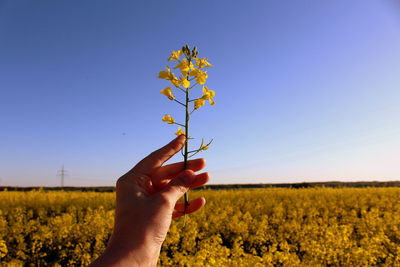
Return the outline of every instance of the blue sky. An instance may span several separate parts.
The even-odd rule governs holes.
[[[163,123],[160,118],[167,113],[179,119],[183,114],[180,107],[159,93],[168,83],[157,78],[157,73],[166,66],[169,53],[186,44],[198,46],[201,57],[207,57],[215,67],[209,69],[208,87],[216,91],[216,106],[206,106],[193,114],[191,132],[197,143],[201,137],[214,140],[211,148],[202,154],[207,160],[213,183],[269,183],[338,180],[343,181],[400,179],[400,21],[400,6],[393,1],[344,1],[171,1],[45,1],[2,0],[0,4],[0,185],[60,185],[56,174],[63,164],[68,171],[66,185],[113,185],[118,177],[128,170],[139,160],[174,137],[175,127]]]

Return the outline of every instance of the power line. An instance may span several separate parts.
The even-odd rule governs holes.
[[[67,175],[68,171],[64,169],[64,164],[61,169],[61,170],[58,171],[57,176],[60,176],[61,180],[60,183],[61,181],[61,187],[64,187],[65,176]]]

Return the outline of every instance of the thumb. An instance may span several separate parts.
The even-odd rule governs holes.
[[[160,195],[167,199],[175,204],[189,189],[192,184],[196,178],[196,177],[195,173],[191,170],[184,170],[163,189],[160,193]]]

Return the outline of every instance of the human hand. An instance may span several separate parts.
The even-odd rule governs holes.
[[[114,230],[106,250],[91,266],[156,266],[162,244],[167,234],[172,218],[179,217],[184,214],[184,203],[176,203],[187,190],[204,185],[209,179],[208,173],[194,174],[205,167],[205,159],[190,160],[186,171],[182,162],[161,166],[184,146],[185,136],[180,135],[164,147],[152,153],[141,161],[132,169],[117,181],[116,190],[116,206]],[[190,201],[186,209],[186,214],[194,212],[202,208],[205,204],[205,198],[198,198]]]

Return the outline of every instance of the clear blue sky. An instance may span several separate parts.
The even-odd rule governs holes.
[[[199,48],[200,56],[207,57],[215,67],[209,69],[208,87],[216,91],[216,107],[202,107],[192,118],[192,136],[214,140],[212,147],[202,154],[207,160],[213,183],[265,183],[339,180],[400,180],[400,6],[393,1],[357,0],[319,1],[94,1],[46,0],[40,1],[2,0],[0,4],[0,184],[25,186],[36,185],[59,185],[57,171],[63,164],[69,172],[66,185],[113,185],[118,177],[131,168],[135,162],[173,138],[176,127],[163,123],[160,118],[167,113],[179,118],[182,109],[159,93],[167,84],[165,80],[157,79],[157,73],[166,66],[170,51],[178,49],[186,43]]]

